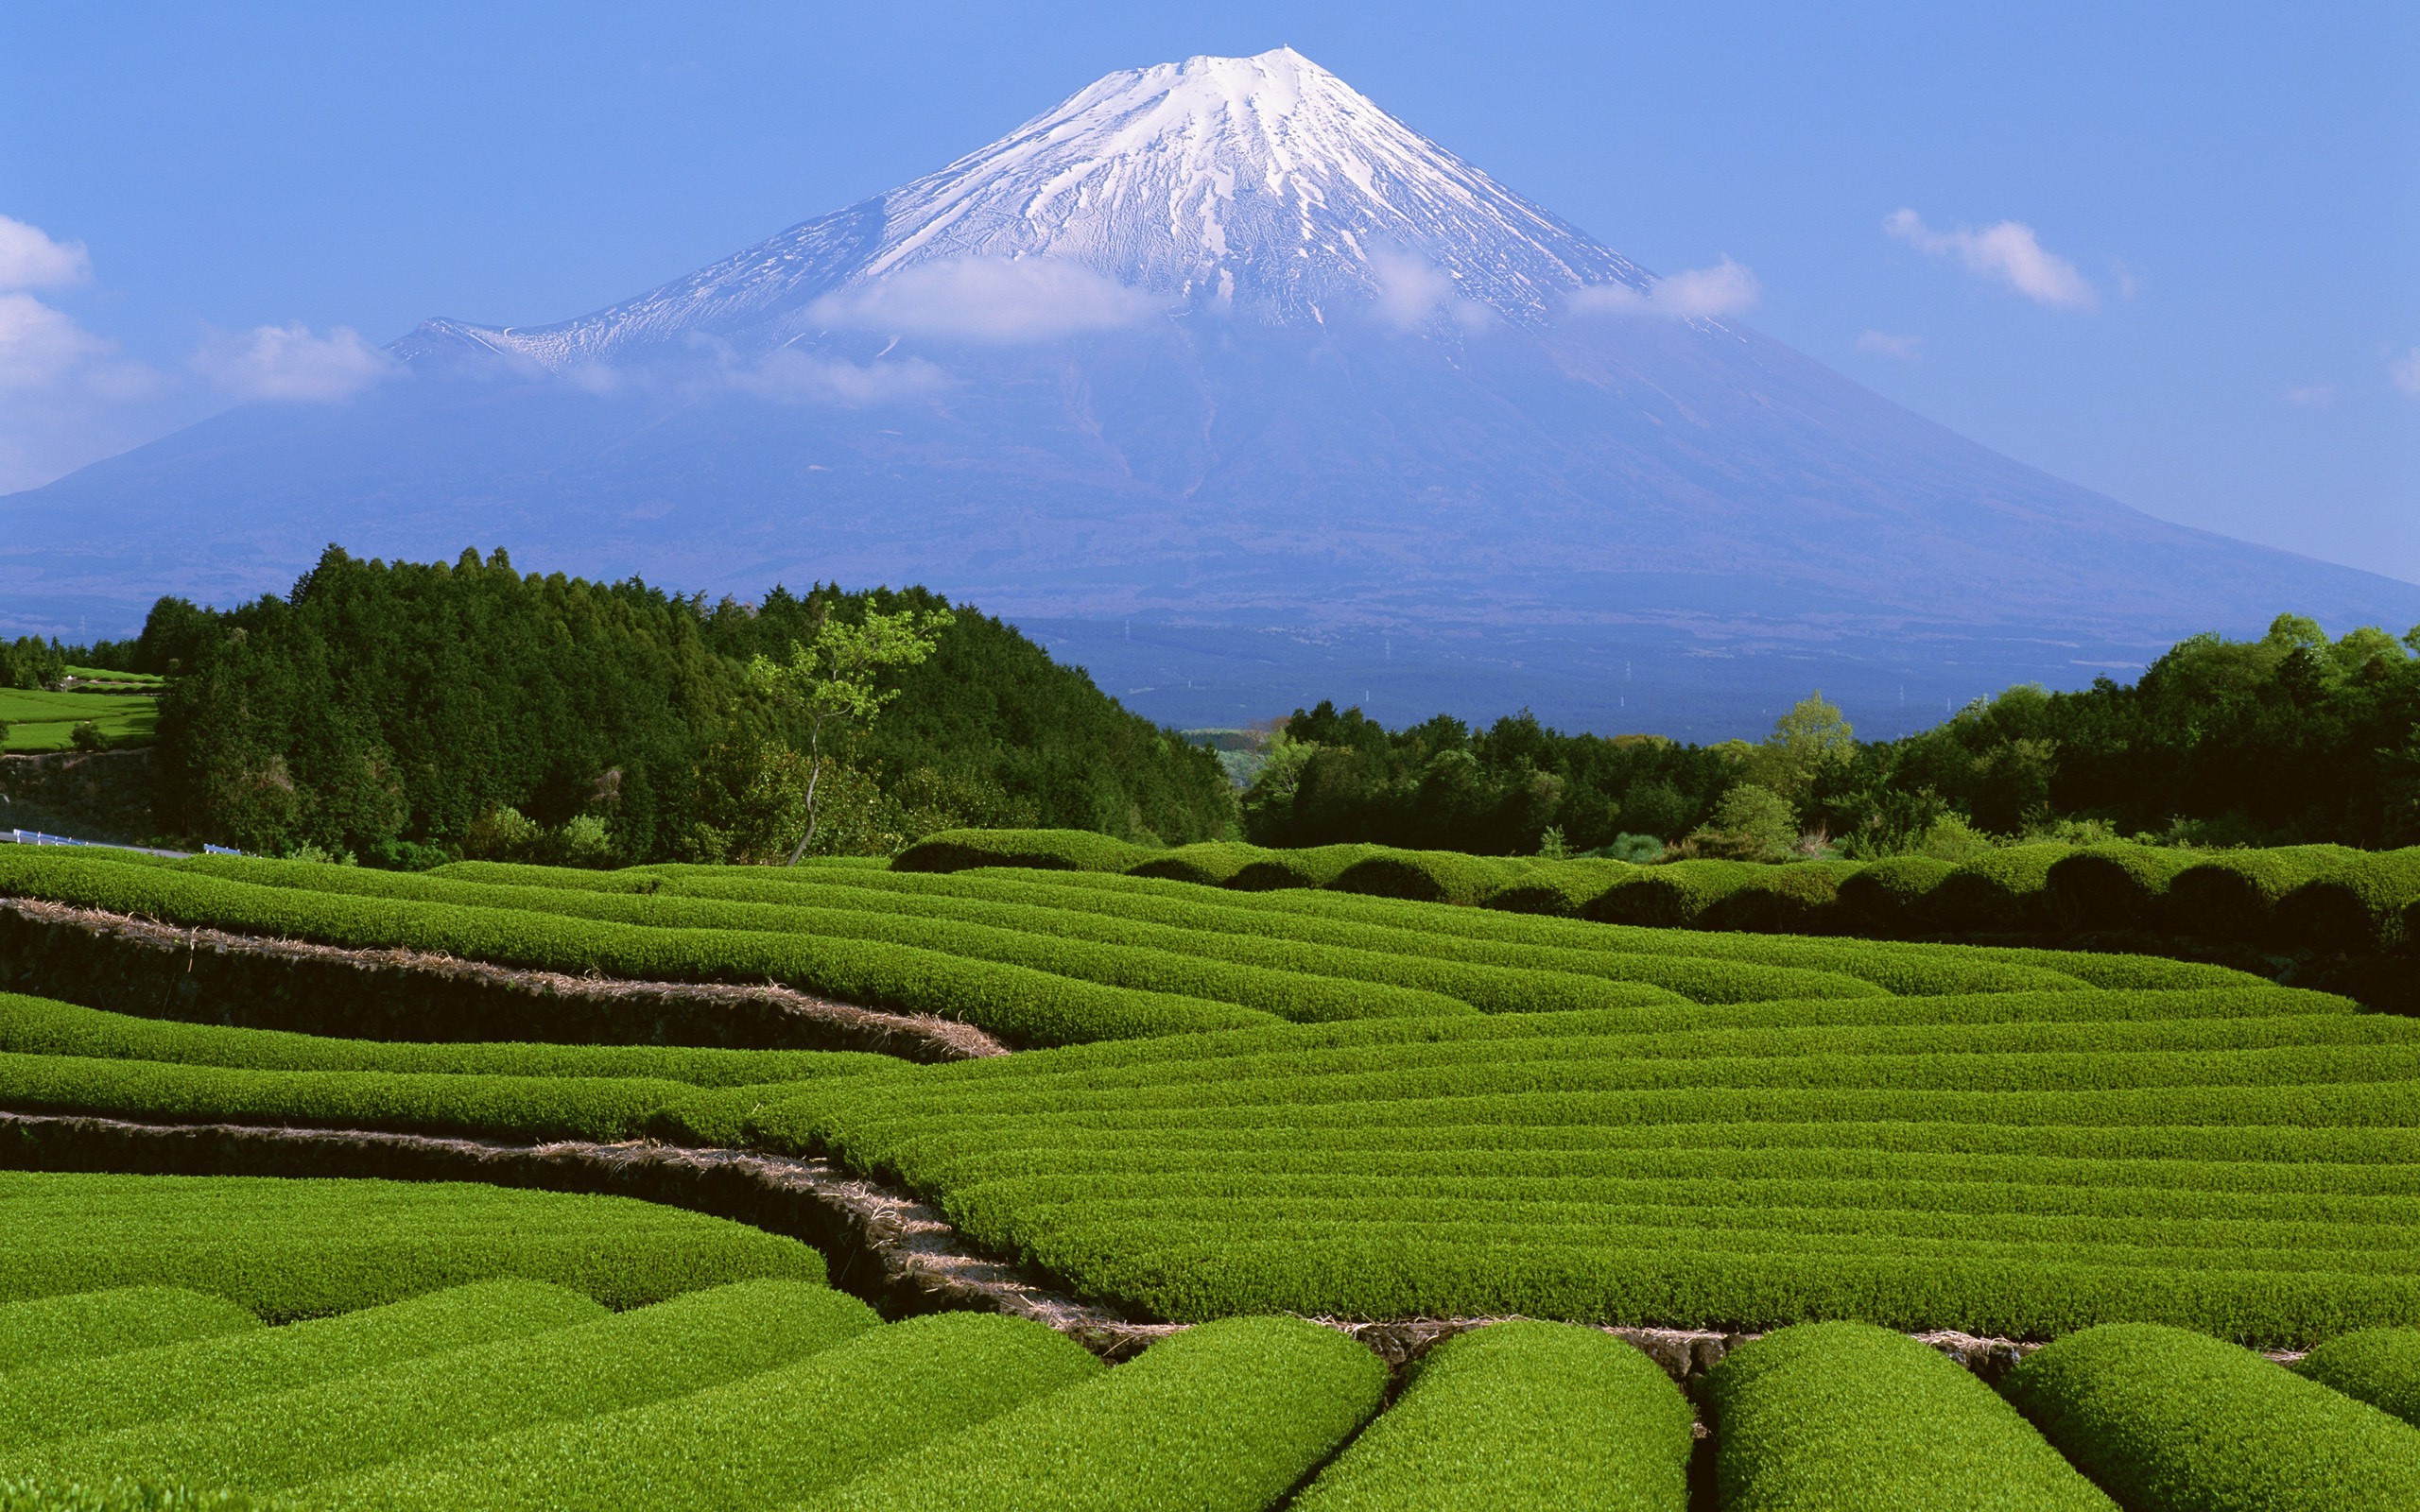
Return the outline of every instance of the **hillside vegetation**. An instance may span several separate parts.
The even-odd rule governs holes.
[[[155,605],[139,641],[95,653],[168,678],[158,718],[164,827],[257,852],[315,850],[410,866],[464,854],[579,861],[761,859],[785,852],[803,830],[804,740],[745,676],[749,660],[813,638],[817,615],[943,605],[927,593],[771,592],[756,605],[676,597],[634,579],[611,585],[515,571],[502,552],[435,564],[358,560],[333,546],[290,593],[215,613],[171,598]],[[997,619],[961,610],[926,662],[895,671],[896,702],[826,769],[820,850],[884,854],[924,833],[959,824],[1050,824],[1170,843],[1217,837],[1232,827],[1233,801],[1215,757],[1133,715]]]

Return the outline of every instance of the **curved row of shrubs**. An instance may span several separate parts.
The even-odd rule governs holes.
[[[862,1005],[958,1019],[1021,1043],[1052,1045],[1279,1022],[1257,1009],[1132,987],[1081,980],[1011,962],[971,958],[894,941],[745,930],[658,927],[510,909],[257,885],[169,867],[126,866],[110,857],[10,847],[0,852],[0,892],[239,933],[374,950],[406,949],[539,971],[639,980],[777,984]]]
[[[1893,936],[1970,933],[2080,933],[2145,929],[2226,941],[2249,941],[2337,953],[2407,950],[2420,937],[2420,848],[2372,853],[2331,845],[2209,851],[2114,843],[2083,847],[2046,844],[2008,847],[1960,866],[1917,856],[1865,863],[1815,861],[1780,866],[1703,859],[1643,867],[1599,859],[1494,858],[1355,845],[1276,851],[1223,841],[1161,851],[1078,831],[954,831],[931,836],[896,859],[899,870],[948,872],[984,867],[1011,867],[1167,878],[1245,891],[1318,888],[1663,927]]]
[[[269,1177],[203,1177],[0,1172],[0,1301],[139,1284],[177,1285],[229,1298],[272,1324],[343,1313],[469,1282],[511,1276],[560,1283],[615,1309],[643,1306],[700,1288],[761,1277],[823,1281],[821,1254],[799,1242],[729,1221],[625,1198],[513,1190],[472,1184]],[[106,1242],[96,1242],[95,1228],[107,1215]]]

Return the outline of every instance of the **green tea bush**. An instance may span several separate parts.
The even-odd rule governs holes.
[[[827,1496],[803,1503],[822,1512],[982,1507],[988,1512],[1111,1512],[1145,1506],[1156,1512],[1260,1512],[1272,1506],[1375,1413],[1385,1392],[1387,1369],[1368,1349],[1340,1333],[1294,1318],[1257,1317],[1222,1319],[1172,1336],[1096,1379],[901,1455]]]
[[[1953,868],[1933,890],[1927,910],[1936,928],[1949,931],[1996,933],[2047,931],[2056,924],[2047,902],[2049,868],[2071,853],[2074,848],[2057,844],[2032,844],[1999,849]]]
[[[2325,1341],[2313,1349],[2294,1367],[2306,1377],[2415,1425],[2420,1425],[2420,1330],[2405,1328],[2364,1329]]]
[[[2291,888],[2276,904],[2275,926],[2279,936],[2289,944],[2322,952],[2357,954],[2398,950],[2409,942],[2405,915],[2420,899],[2420,847],[2411,850],[2364,855],[2329,868]]]
[[[1357,863],[1390,849],[1367,844],[1352,843],[1290,850],[1268,850],[1237,870],[1225,885],[1233,889],[1253,892],[1327,887]]]
[[[1689,1403],[1662,1369],[1638,1349],[1601,1332],[1562,1324],[1525,1321],[1492,1325],[1446,1339],[1420,1361],[1408,1391],[1291,1502],[1296,1512],[1451,1512],[1480,1505],[1500,1512],[1558,1512],[1579,1506],[1609,1512],[1686,1512],[1694,1415]]]
[[[97,1114],[152,1120],[200,1120],[332,1127],[370,1127],[400,1132],[487,1136],[524,1143],[566,1138],[611,1142],[639,1136],[662,1113],[697,1094],[689,1084],[655,1080],[404,1074],[377,1072],[260,1071],[127,1059],[0,1054],[0,1101],[23,1111]]]
[[[1150,849],[1091,832],[1062,830],[959,830],[936,833],[908,847],[892,860],[893,868],[905,871],[952,871],[977,867],[1007,866],[1041,868],[1120,871],[1155,856]]]
[[[2193,863],[2192,851],[2118,842],[2088,846],[2053,862],[2046,876],[2044,906],[2062,931],[2076,932],[2145,928],[2165,921],[2168,892],[2176,875]]]
[[[442,1290],[406,1301],[268,1329],[133,1350],[99,1359],[76,1359],[27,1366],[0,1377],[0,1454],[38,1441],[87,1435],[178,1416],[215,1402],[296,1389],[327,1380],[457,1349],[599,1320],[607,1311],[586,1296],[542,1282],[501,1280]]]
[[[1328,885],[1337,891],[1468,906],[1477,904],[1520,875],[1504,864],[1491,859],[1443,851],[1391,851],[1366,857],[1344,869]]]
[[[1845,879],[1856,874],[1857,867],[1851,863],[1813,861],[1769,868],[1712,902],[1694,921],[1703,929],[1776,934],[1824,934],[1840,932],[1842,922],[1838,891]]]
[[[648,1405],[528,1428],[306,1486],[292,1499],[297,1512],[359,1512],[409,1506],[442,1507],[454,1512],[704,1512],[776,1505],[838,1485],[943,1435],[953,1434],[1098,1375],[1101,1366],[1083,1347],[1038,1323],[991,1314],[951,1312],[870,1330],[790,1365]]]
[[[1790,1327],[1734,1349],[1707,1375],[1703,1394],[1716,1432],[1719,1489],[1724,1512],[1893,1512],[1953,1506],[1986,1512],[2115,1512],[2115,1503],[2068,1464],[2012,1408],[1971,1372],[1922,1342],[1859,1322],[1829,1322]]]
[[[1478,901],[1481,906],[1505,912],[1580,918],[1592,902],[1634,873],[1635,866],[1621,860],[1585,857],[1561,861],[1541,862],[1509,880]]]
[[[1691,927],[1720,900],[1768,871],[1758,863],[1718,860],[1689,860],[1646,868],[1621,880],[1585,905],[1583,917],[1599,922],[1670,929]]]
[[[756,1374],[834,1347],[876,1326],[873,1311],[851,1297],[798,1282],[758,1281],[698,1292],[597,1321],[435,1354],[274,1395],[218,1403],[173,1418],[26,1447],[0,1460],[0,1473],[95,1481],[121,1479],[223,1486],[260,1496],[538,1424],[589,1417],[677,1397]]]
[[[130,1017],[35,997],[0,993],[0,1054],[131,1059],[263,1071],[330,1071],[562,1078],[635,1078],[712,1087],[741,1087],[830,1075],[897,1071],[903,1064],[890,1057],[851,1052],[738,1050],[652,1045],[601,1046],[532,1043],[433,1043],[355,1040]]]
[[[0,1372],[11,1372],[52,1362],[114,1355],[159,1346],[259,1330],[262,1322],[253,1313],[225,1297],[170,1286],[127,1285],[108,1289],[43,1297],[0,1305]]]
[[[0,1480],[0,1512],[248,1512],[253,1503],[229,1490],[197,1491],[185,1487],[120,1483],[97,1487],[73,1483]]]
[[[2187,852],[2188,862],[2169,880],[2163,923],[2173,932],[2217,940],[2268,943],[2277,938],[2276,905],[2290,890],[2360,856],[2360,851],[2338,846],[2297,847]]]
[[[1886,936],[1927,933],[1933,927],[1933,902],[1939,886],[1958,868],[1952,863],[1923,856],[1899,856],[1865,863],[1841,880],[1838,892],[1842,919],[1852,932]]]
[[[1130,875],[1167,879],[1205,885],[1219,886],[1228,885],[1242,868],[1270,854],[1261,848],[1233,841],[1210,841],[1176,848],[1120,868]]]
[[[131,1284],[179,1285],[225,1297],[271,1323],[345,1313],[470,1282],[512,1276],[562,1284],[614,1308],[638,1307],[699,1288],[766,1277],[822,1281],[821,1256],[800,1243],[728,1221],[620,1197],[510,1190],[476,1184],[225,1177],[171,1177],[0,1172],[0,1299],[14,1300]]]
[[[2002,1383],[2003,1393],[2073,1462],[2129,1508],[2166,1512],[2262,1508],[2290,1512],[2387,1512],[2420,1505],[2420,1432],[2377,1409],[2299,1376],[2251,1350],[2194,1332],[2145,1323],[2093,1328],[2058,1340],[2026,1358]]]

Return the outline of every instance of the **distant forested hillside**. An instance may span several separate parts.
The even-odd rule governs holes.
[[[2399,638],[2372,627],[2332,640],[2310,619],[2286,614],[2256,642],[2201,636],[2177,644],[2129,685],[2105,679],[2072,694],[2015,687],[1913,737],[1862,744],[1820,696],[1798,706],[1765,743],[1690,747],[1650,736],[1564,735],[1521,713],[1477,731],[1446,716],[1393,732],[1325,702],[1287,721],[1243,803],[1247,837],[1269,846],[1365,841],[1498,854],[1603,848],[1626,833],[1692,844],[1712,854],[1879,854],[1969,847],[1992,836],[2137,834],[2201,844],[2332,842],[2377,848],[2420,844],[2420,628]]]
[[[163,598],[135,644],[93,648],[115,664],[168,675],[159,727],[163,819],[183,833],[273,854],[308,847],[412,864],[447,852],[600,862],[665,858],[761,860],[785,850],[800,833],[806,768],[800,730],[751,686],[746,662],[811,638],[819,609],[849,621],[873,610],[943,605],[926,593],[772,592],[759,606],[676,597],[634,579],[614,584],[517,572],[502,552],[436,565],[359,560],[333,546],[289,594],[218,612]],[[959,610],[928,661],[890,676],[900,696],[865,733],[828,747],[817,850],[881,854],[936,829],[966,825],[1058,825],[1174,843],[1229,833],[1234,801],[1215,757],[1134,715],[998,620]]]

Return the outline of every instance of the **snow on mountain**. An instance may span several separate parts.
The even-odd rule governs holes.
[[[1205,306],[1271,322],[1318,322],[1339,306],[1376,304],[1402,319],[1474,320],[1480,310],[1520,324],[1550,319],[1575,291],[1593,284],[1649,289],[1651,276],[1404,125],[1317,63],[1286,46],[1253,58],[1202,57],[1110,75],[993,144],[888,194],[823,216],[621,305],[558,325],[512,330],[432,320],[403,346],[406,354],[464,343],[522,355],[558,369],[705,334],[767,347],[835,326],[997,337],[1127,323],[1170,309]]]

